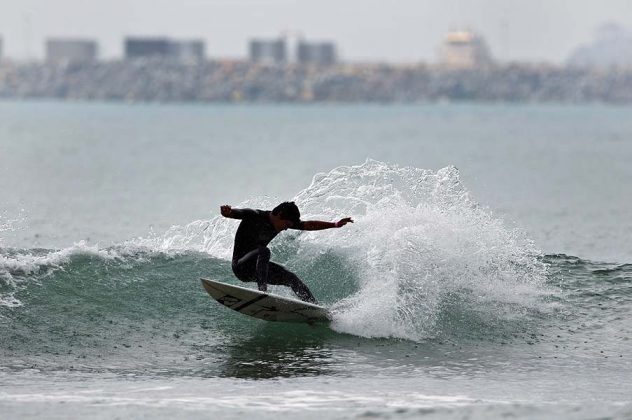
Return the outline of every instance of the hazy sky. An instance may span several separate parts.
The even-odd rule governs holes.
[[[16,58],[43,57],[44,39],[49,36],[89,37],[99,40],[102,58],[121,57],[122,41],[126,35],[163,35],[186,38],[203,38],[207,44],[207,55],[215,57],[245,57],[247,50],[247,42],[250,37],[274,37],[285,31],[303,34],[307,39],[336,41],[342,60],[379,60],[413,62],[436,60],[439,45],[448,29],[470,28],[483,35],[487,40],[493,55],[502,60],[530,60],[558,62],[566,59],[575,46],[592,41],[596,27],[605,22],[614,22],[632,28],[632,0],[330,0],[32,0],[0,0],[0,35],[3,39],[4,55]]]

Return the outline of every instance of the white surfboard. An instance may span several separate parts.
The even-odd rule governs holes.
[[[202,278],[202,283],[206,291],[216,300],[225,306],[249,316],[269,321],[313,323],[318,322],[328,322],[331,318],[326,308],[313,304],[251,289]]]

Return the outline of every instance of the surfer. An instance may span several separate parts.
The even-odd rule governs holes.
[[[291,229],[311,231],[342,227],[348,223],[353,223],[352,219],[348,217],[335,222],[317,221],[300,221],[300,211],[294,202],[282,202],[271,211],[257,210],[245,208],[241,209],[233,208],[229,205],[220,206],[220,212],[224,217],[242,220],[236,232],[232,263],[232,269],[236,277],[245,282],[257,281],[259,291],[266,292],[268,284],[289,286],[301,300],[316,303],[316,300],[305,284],[294,274],[280,265],[270,261],[271,252],[267,246],[272,239],[279,233],[287,229]]]

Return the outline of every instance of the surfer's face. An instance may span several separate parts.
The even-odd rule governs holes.
[[[292,227],[293,226],[293,222],[289,220],[283,219],[279,219],[280,223],[279,224],[279,230],[286,230]]]
[[[278,231],[283,231],[293,226],[293,222],[289,220],[285,219],[284,219],[278,215],[275,215],[271,214],[270,218],[274,226],[274,228]]]

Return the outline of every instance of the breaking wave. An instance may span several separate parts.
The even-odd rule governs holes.
[[[513,328],[514,323],[524,323],[546,309],[548,265],[535,245],[520,230],[508,227],[488,209],[476,203],[462,182],[455,166],[436,171],[392,165],[370,160],[361,165],[342,167],[315,176],[310,186],[294,197],[305,219],[334,220],[348,215],[356,221],[343,228],[314,232],[287,231],[272,242],[273,259],[286,265],[304,279],[322,303],[331,307],[334,314],[332,328],[338,331],[366,337],[390,337],[418,340],[437,337],[484,334]],[[172,295],[178,287],[189,288],[202,295],[196,278],[206,275],[234,283],[229,263],[237,221],[216,216],[208,220],[198,220],[183,226],[175,226],[162,234],[134,239],[110,248],[101,248],[80,243],[63,250],[25,250],[3,249],[0,253],[0,305],[5,312],[30,303],[28,289],[58,282],[77,283],[98,295],[103,288],[121,288],[118,300],[139,298],[124,295],[124,285],[139,281],[149,287],[148,278],[169,277],[165,283],[151,285],[150,295],[157,299],[164,293]],[[252,199],[238,205],[245,207],[270,208],[278,202],[278,198],[265,197]],[[274,292],[290,296],[289,290],[278,288]]]

